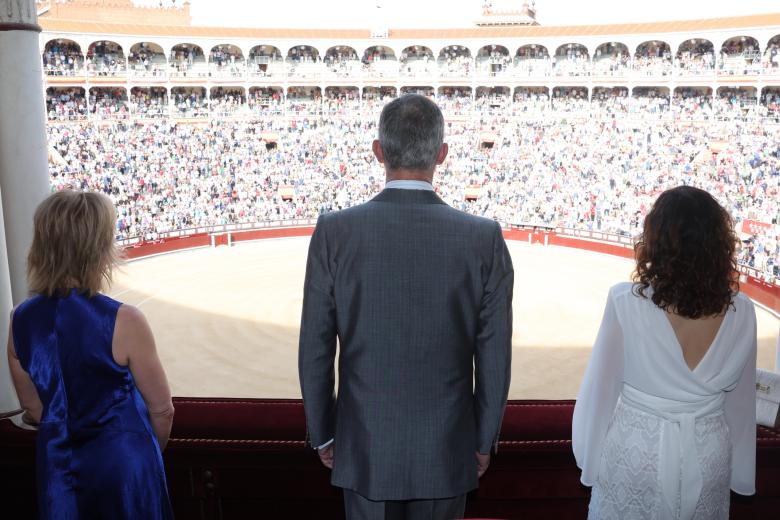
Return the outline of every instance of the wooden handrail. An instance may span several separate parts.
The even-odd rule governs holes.
[[[0,420],[7,419],[14,417],[21,414],[26,410],[23,409],[19,409],[11,411],[0,413]]]

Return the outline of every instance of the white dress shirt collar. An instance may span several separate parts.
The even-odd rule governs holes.
[[[401,189],[422,190],[426,190],[433,191],[433,187],[432,184],[426,181],[412,180],[394,180],[386,183],[385,189]]]

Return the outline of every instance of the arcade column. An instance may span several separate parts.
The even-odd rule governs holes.
[[[32,238],[32,222],[34,210],[50,191],[42,73],[42,62],[39,47],[39,35],[41,28],[37,23],[36,0],[0,0],[0,205],[2,209],[0,216],[0,352],[0,413],[16,408],[18,404],[10,383],[5,350],[11,306],[20,302],[27,296],[26,277],[26,257]]]

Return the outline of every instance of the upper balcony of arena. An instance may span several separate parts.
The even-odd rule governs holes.
[[[135,7],[130,0],[63,0],[51,2],[38,2],[43,66],[49,83],[95,82],[178,83],[225,83],[364,84],[494,84],[544,84],[676,83],[682,85],[708,85],[745,82],[780,82],[780,13],[698,20],[581,26],[541,26],[535,23],[535,10],[526,4],[521,11],[497,17],[488,10],[475,27],[446,29],[389,29],[383,32],[361,29],[222,28],[191,25],[188,1],[179,7]]]

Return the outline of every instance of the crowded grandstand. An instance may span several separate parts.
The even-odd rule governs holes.
[[[81,45],[60,26],[42,36],[52,186],[98,189],[110,195],[119,210],[117,238],[153,241],[175,230],[230,224],[317,218],[318,214],[362,203],[382,189],[382,168],[373,161],[370,148],[381,108],[388,100],[408,92],[425,94],[438,102],[447,120],[448,157],[435,181],[438,193],[452,206],[514,226],[578,228],[634,236],[641,230],[644,215],[659,192],[684,183],[710,191],[732,212],[744,239],[740,260],[773,281],[780,275],[780,29],[725,31],[720,39],[666,34],[661,23],[655,35],[615,34],[597,38],[607,43],[551,45],[538,38],[500,38],[501,44],[451,44],[435,35],[407,47],[348,40],[328,47],[289,40],[286,47],[246,39],[235,43],[193,36],[199,43],[174,43],[175,38],[160,37],[160,43],[104,33]],[[620,39],[639,42],[630,47]]]

